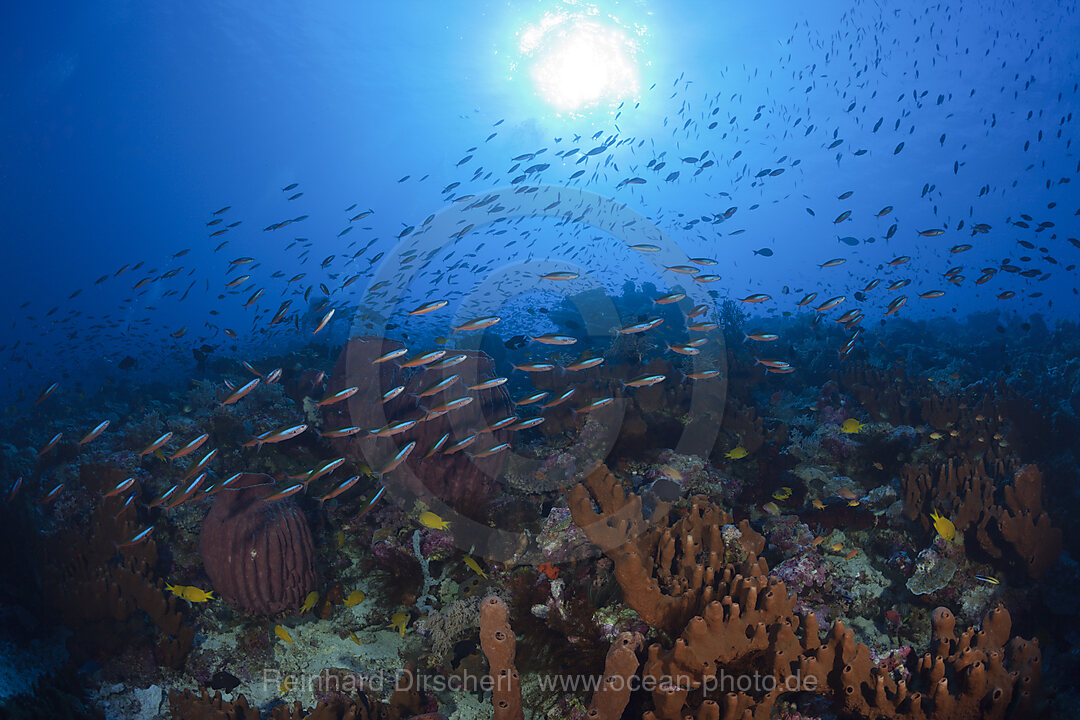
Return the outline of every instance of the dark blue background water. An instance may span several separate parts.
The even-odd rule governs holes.
[[[220,328],[235,327],[245,343],[266,343],[266,319],[240,307],[255,287],[267,289],[258,309],[272,314],[282,298],[324,281],[343,312],[358,302],[367,276],[344,293],[337,288],[378,251],[394,248],[400,230],[444,209],[452,196],[511,187],[513,157],[549,148],[534,161],[552,165],[527,183],[561,185],[579,168],[590,171],[571,184],[614,199],[655,221],[689,255],[719,258],[719,297],[765,292],[774,300],[753,309],[765,315],[794,310],[799,290],[850,296],[873,278],[913,280],[904,317],[926,317],[991,308],[1075,319],[1075,275],[1078,198],[1076,149],[1068,143],[1075,129],[1078,21],[1074,4],[951,3],[927,8],[915,3],[598,3],[598,21],[623,29],[637,42],[638,93],[562,115],[536,94],[518,35],[548,12],[588,13],[588,6],[564,3],[224,3],[71,2],[57,5],[22,4],[4,10],[0,72],[0,169],[4,182],[4,303],[10,318],[0,339],[10,389],[47,383],[61,368],[95,374],[130,353],[188,362],[191,345],[224,342]],[[564,258],[585,248],[591,274],[613,289],[629,278],[670,283],[638,255],[602,233],[537,220],[499,236],[472,234],[460,246],[486,245],[452,282],[429,273],[413,283],[411,301],[466,290],[515,256],[502,243],[531,227],[534,257]],[[262,263],[242,292],[219,301],[229,260],[243,255]],[[554,153],[627,139],[583,166]],[[1006,259],[1041,276],[1002,273],[982,287],[972,285],[982,267],[999,267]],[[244,221],[221,238],[207,238],[212,211],[227,205],[226,222]],[[880,288],[863,306],[874,329],[890,296]],[[182,266],[177,276],[131,291],[136,281]],[[951,265],[964,265],[965,283],[955,288],[941,277]],[[716,164],[694,176],[695,166],[680,160],[707,152]],[[369,208],[376,212],[340,239],[350,215]],[[306,342],[311,326],[298,333],[274,332],[273,342]],[[374,241],[361,262],[344,269],[340,258]],[[302,213],[309,219],[276,232],[261,228]],[[306,264],[291,241],[298,236],[313,241]],[[941,287],[947,297],[919,302],[914,293]],[[878,267],[899,254],[914,258],[900,269]],[[281,189],[295,181],[304,195],[291,203]],[[666,169],[654,174],[645,165],[665,152]],[[817,265],[836,256],[849,259],[842,267],[819,269]],[[1024,213],[1034,218],[1027,230],[1007,223]],[[975,221],[991,224],[990,234],[969,236]],[[950,228],[942,237],[920,237],[917,229]],[[141,261],[143,269],[111,277],[119,267]],[[338,264],[321,271],[319,260],[337,252]],[[948,248],[967,241],[975,249],[953,256]],[[732,205],[739,211],[721,224],[711,222]],[[755,178],[760,171],[784,167],[784,175]],[[292,287],[284,281],[301,270],[309,276]],[[900,226],[890,242],[882,239],[892,221]],[[885,204],[896,208],[887,218],[873,216]],[[837,225],[832,219],[849,208],[851,220]],[[854,248],[837,242],[842,235],[860,239]],[[439,192],[454,180],[463,184],[447,196]],[[1018,293],[1009,302],[996,299],[1004,289]],[[636,175],[646,184],[618,186]]]

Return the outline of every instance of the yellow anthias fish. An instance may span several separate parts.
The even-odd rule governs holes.
[[[445,521],[438,515],[430,511],[425,511],[420,514],[419,519],[420,524],[428,528],[445,530],[449,529],[449,522]]]
[[[740,445],[725,454],[725,457],[736,460],[741,459],[745,457],[749,454],[745,447]]]
[[[825,504],[819,499],[814,499],[811,504],[816,509],[821,510],[825,510]]]
[[[849,418],[840,425],[841,432],[847,434],[859,433],[864,426],[859,420],[853,418]]]
[[[282,625],[279,624],[274,627],[274,632],[277,637],[282,640],[290,644],[293,644],[293,640],[288,632]]]
[[[403,639],[406,633],[406,628],[410,619],[409,614],[403,611],[399,611],[391,617],[391,621],[388,627],[396,629]]]
[[[177,597],[192,602],[206,602],[210,600],[216,599],[213,595],[213,591],[205,591],[193,586],[176,586],[166,583],[166,589]]]
[[[306,597],[300,609],[300,614],[304,614],[313,608],[317,603],[320,597],[320,593],[317,591],[311,591]]]
[[[956,529],[954,523],[949,519],[934,512],[930,516],[933,521],[934,527],[938,534],[948,542],[954,542],[956,537]]]
[[[772,494],[772,497],[777,500],[785,500],[791,497],[793,491],[790,487],[784,486],[777,490]]]
[[[351,592],[345,599],[344,604],[347,607],[352,607],[363,602],[366,596],[362,590],[356,589]]]
[[[466,556],[464,560],[465,565],[472,570],[477,574],[482,577],[486,579],[487,578],[486,574],[479,565],[475,559],[470,556]]]

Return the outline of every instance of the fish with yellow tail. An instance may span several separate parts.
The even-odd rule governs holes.
[[[472,557],[467,555],[464,559],[464,562],[466,566],[482,578],[487,579],[487,575],[479,565],[477,561]]]
[[[192,586],[178,586],[166,583],[166,590],[170,592],[175,596],[191,603],[202,602],[206,602],[216,599],[213,595],[213,591],[205,591],[199,588]]]
[[[864,424],[854,418],[849,418],[839,425],[840,431],[845,434],[853,434],[858,433],[863,429]]]
[[[402,638],[404,638],[410,617],[408,613],[403,611],[398,611],[400,612],[394,613],[388,626],[389,627],[396,630]]]
[[[746,448],[740,445],[726,453],[725,452],[725,457],[736,460],[741,459],[746,457],[749,453]]]
[[[300,614],[304,614],[314,608],[318,602],[321,594],[317,591],[311,591],[306,597],[300,609]]]
[[[956,529],[954,523],[949,519],[941,515],[936,512],[932,512],[930,516],[933,522],[935,530],[944,539],[949,542],[955,542],[956,534]]]
[[[293,640],[288,632],[282,625],[279,624],[274,626],[274,633],[278,638],[287,643],[291,645],[293,644]]]
[[[449,522],[444,520],[438,515],[430,511],[425,511],[420,514],[419,519],[420,524],[428,528],[434,529],[449,530]]]

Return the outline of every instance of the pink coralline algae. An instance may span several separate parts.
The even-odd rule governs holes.
[[[799,520],[798,516],[790,515],[777,518],[766,523],[766,537],[769,543],[785,553],[804,548],[809,548],[815,537],[807,525]]]
[[[421,546],[423,555],[430,560],[441,560],[451,555],[456,549],[453,536],[449,531],[443,530],[434,530],[422,534]]]
[[[702,495],[731,504],[744,488],[742,481],[724,473],[699,456],[685,455],[669,450],[660,454],[653,470],[648,473],[647,480],[654,482],[666,480],[676,482],[687,496]]]
[[[275,491],[273,479],[267,475],[245,474],[229,488],[219,492],[203,523],[200,536],[200,554],[214,589],[227,602],[255,615],[270,615],[299,607],[308,593],[315,589],[316,577],[313,566],[314,552],[312,538],[305,516],[291,500],[268,503],[264,499]]]
[[[568,508],[556,507],[551,509],[540,530],[536,542],[544,562],[556,565],[590,558],[595,551],[582,531],[573,521]]]
[[[810,588],[824,589],[828,582],[828,563],[818,553],[814,552],[785,560],[777,566],[770,572],[771,576],[784,582],[789,592],[799,595],[800,601]]]
[[[832,457],[838,460],[848,459],[854,455],[859,447],[853,435],[843,433],[837,425],[830,424],[823,426],[825,430],[822,434],[821,445]]]

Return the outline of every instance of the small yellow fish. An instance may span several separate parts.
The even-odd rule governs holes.
[[[274,627],[274,632],[277,637],[282,640],[290,644],[293,644],[293,641],[290,635],[287,631],[282,625],[279,624]]]
[[[932,440],[939,440],[943,438],[943,435],[939,432],[934,431],[936,432],[931,432],[929,436]]]
[[[852,418],[849,418],[840,425],[841,432],[847,434],[852,434],[860,432],[864,425],[856,419]]]
[[[356,589],[351,592],[345,599],[344,604],[347,607],[352,607],[363,602],[366,596],[362,590]]]
[[[1000,582],[996,577],[978,574],[975,574],[975,579],[986,583],[994,585],[998,585]]]
[[[339,530],[335,536],[335,544],[338,549],[342,548],[345,542],[345,534],[343,530]]]
[[[933,511],[930,516],[933,521],[934,527],[938,534],[944,539],[949,542],[954,542],[956,535],[956,528],[952,521],[945,517]]]
[[[408,613],[400,610],[391,617],[391,621],[388,627],[396,629],[401,637],[404,638],[410,617]]]
[[[811,502],[813,507],[818,510],[825,510],[825,504],[819,499],[815,499]]]
[[[482,577],[486,579],[487,578],[486,574],[479,565],[475,559],[470,556],[466,556],[464,560],[465,565],[475,572],[477,574]]]
[[[835,552],[840,552],[843,548],[842,542],[837,542],[829,546],[829,549]]]
[[[736,460],[741,459],[745,457],[749,454],[745,447],[740,445],[725,454],[725,457]]]
[[[320,593],[317,591],[311,591],[306,597],[300,609],[300,614],[303,614],[312,609],[317,603],[320,597]]]
[[[777,500],[785,500],[791,497],[792,493],[792,488],[785,486],[777,490],[772,494],[772,497]]]
[[[213,591],[205,591],[193,586],[176,586],[166,583],[166,589],[177,597],[192,602],[206,602],[210,600],[216,599],[213,595]]]
[[[354,632],[349,632],[349,639],[359,646],[362,646],[363,644]]]
[[[160,460],[164,462],[168,462],[167,458],[162,450],[159,448],[153,451],[153,455]]]
[[[449,522],[445,521],[438,515],[430,511],[425,511],[419,515],[419,522],[424,526],[429,528],[445,530],[449,529]]]
[[[774,502],[768,502],[762,505],[762,509],[767,513],[774,516],[780,516],[780,511],[778,507]]]

